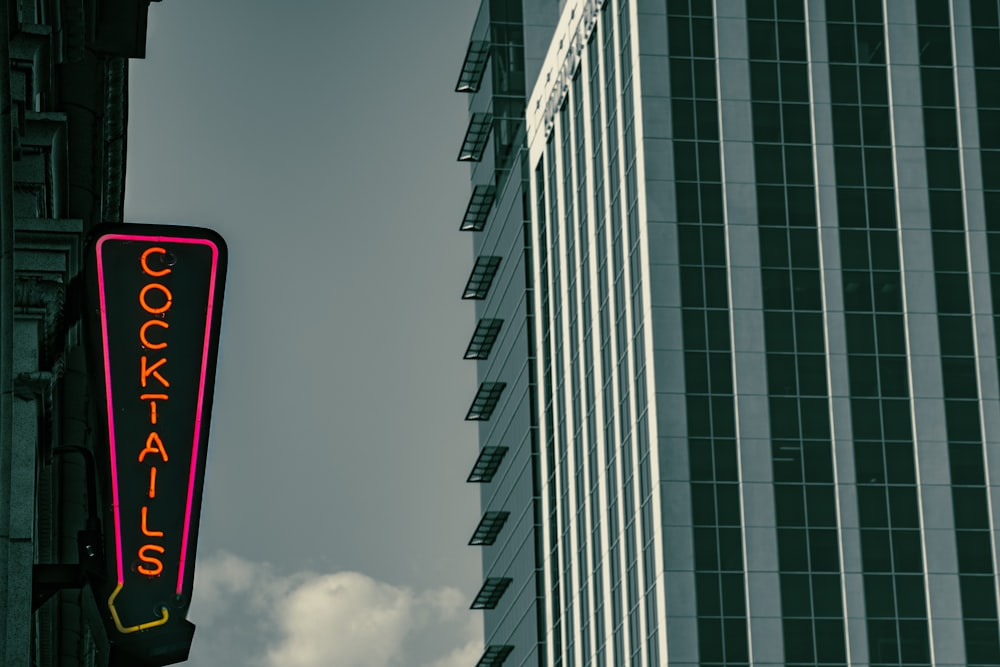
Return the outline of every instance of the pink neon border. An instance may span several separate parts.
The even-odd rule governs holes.
[[[109,443],[111,460],[113,501],[115,524],[115,538],[117,562],[117,583],[124,585],[120,511],[115,433],[114,428],[106,308],[102,251],[103,244],[110,240],[146,241],[200,245],[210,246],[212,252],[212,259],[201,370],[194,430],[194,434],[184,526],[179,563],[179,571],[176,591],[179,596],[182,592],[193,500],[195,474],[197,465],[212,319],[213,313],[219,251],[217,245],[209,240],[162,236],[138,236],[123,234],[106,234],[99,239],[96,246],[98,282],[99,287],[108,421]]]

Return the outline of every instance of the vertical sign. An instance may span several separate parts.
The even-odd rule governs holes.
[[[227,258],[226,245],[218,234],[202,228],[126,224],[101,226],[92,234],[89,247],[88,300],[92,369],[101,405],[99,420],[105,435],[103,500],[105,508],[104,535],[107,581],[95,588],[98,606],[107,628],[112,655],[116,645],[127,646],[128,660],[141,664],[169,664],[186,658],[193,628],[185,619],[191,594]],[[176,641],[177,634],[188,636],[184,647],[163,646]]]

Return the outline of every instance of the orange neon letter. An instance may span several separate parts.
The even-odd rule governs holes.
[[[164,535],[163,531],[149,530],[147,523],[148,507],[144,505],[141,509],[141,530],[144,535],[152,537],[161,537]]]
[[[149,341],[146,333],[149,327],[154,326],[160,327],[165,329],[169,328],[169,324],[162,320],[151,320],[144,323],[140,328],[139,337],[143,346],[150,349],[162,349],[167,347],[167,343],[163,342],[154,344]]]
[[[145,563],[153,564],[153,568],[148,568],[141,565],[137,566],[137,571],[142,574],[148,576],[156,576],[162,573],[163,569],[162,561],[155,557],[147,555],[145,552],[152,551],[162,555],[165,551],[164,547],[152,544],[146,544],[139,548],[138,553],[139,559]]]
[[[154,277],[160,277],[170,273],[171,269],[167,268],[157,271],[152,270],[148,265],[148,256],[154,253],[163,255],[167,254],[165,249],[161,247],[150,247],[142,253],[140,261],[143,271],[147,274]]]
[[[172,294],[168,288],[161,284],[157,283],[151,283],[144,286],[140,292],[139,297],[140,304],[145,311],[151,314],[160,314],[166,312],[172,306]],[[165,300],[165,304],[160,307],[153,307],[148,304],[146,298],[148,291],[155,289],[163,293]]]
[[[156,432],[151,432],[147,439],[145,447],[140,453],[138,461],[142,463],[146,454],[156,454],[161,456],[164,462],[168,462],[168,457],[163,445],[162,441]]]
[[[156,475],[157,469],[154,465],[150,470],[149,492],[148,493],[150,499],[155,498],[156,490]],[[143,515],[145,518],[145,511]],[[142,509],[145,510],[145,507]]]
[[[150,400],[150,418],[152,426],[157,424],[157,415],[156,400],[168,400],[168,395],[164,394],[140,394],[140,400]],[[142,364],[145,365],[145,357],[142,357]],[[145,375],[142,379],[145,380]]]
[[[147,387],[147,378],[151,375],[155,377],[165,387],[169,387],[170,383],[156,370],[167,362],[166,358],[158,360],[150,366],[147,365],[147,358],[144,354],[140,359],[141,367],[141,387]]]

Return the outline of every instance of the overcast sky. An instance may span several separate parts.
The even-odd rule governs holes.
[[[474,325],[473,308],[459,298],[472,262],[471,237],[457,229],[469,195],[467,166],[455,161],[466,125],[465,97],[453,92],[479,2],[472,0],[367,0],[363,2],[235,0],[168,0],[150,7],[146,60],[131,61],[126,221],[211,226],[228,240],[230,259],[193,604],[189,617],[198,626],[189,664],[193,667],[470,667],[482,653],[481,619],[467,608],[481,583],[480,550],[465,545],[480,516],[478,489],[464,481],[477,455],[476,429],[462,420],[475,391],[475,363],[461,358]]]

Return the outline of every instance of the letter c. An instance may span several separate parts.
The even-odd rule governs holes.
[[[140,263],[143,270],[146,274],[155,277],[160,277],[169,274],[172,270],[169,268],[162,269],[158,271],[155,271],[150,268],[148,264],[148,256],[154,253],[163,255],[167,254],[165,249],[161,247],[151,247],[144,251],[141,256]]]
[[[160,320],[149,320],[142,325],[139,332],[140,341],[145,348],[152,349],[163,349],[167,347],[167,342],[154,343],[150,342],[147,337],[147,331],[149,327],[156,326],[166,329],[170,327],[167,322]]]

